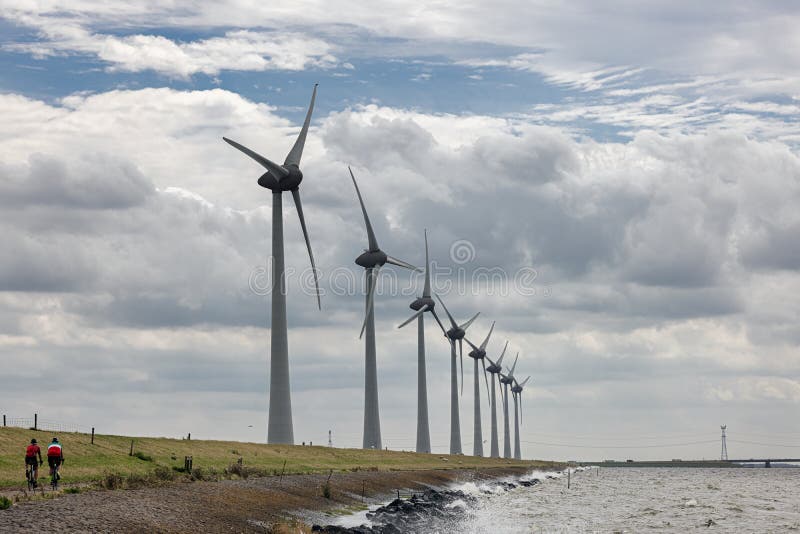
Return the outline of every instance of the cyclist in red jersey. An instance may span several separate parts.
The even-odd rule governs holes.
[[[38,467],[43,464],[41,450],[37,443],[37,441],[34,437],[26,449],[25,462],[26,466],[31,465],[34,473],[34,487],[38,478]],[[38,455],[38,461],[36,460]]]
[[[58,438],[54,437],[48,446],[47,451],[48,463],[50,467],[51,471],[56,470],[57,479],[60,479],[60,474],[58,474],[58,469],[64,461],[63,452],[61,445],[59,442]]]

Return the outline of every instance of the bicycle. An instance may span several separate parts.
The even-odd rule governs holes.
[[[58,488],[58,483],[60,476],[58,472],[61,464],[55,464],[51,466],[50,472],[51,484],[51,489],[56,492]]]
[[[37,485],[37,481],[35,475],[36,472],[34,466],[30,464],[26,464],[26,474],[27,484],[28,490],[32,491],[36,489]]]

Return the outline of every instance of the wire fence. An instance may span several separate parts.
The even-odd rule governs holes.
[[[60,432],[85,432],[86,429],[77,424],[59,421],[51,421],[40,419],[36,413],[33,417],[10,417],[3,414],[3,427],[14,427],[45,431]]]

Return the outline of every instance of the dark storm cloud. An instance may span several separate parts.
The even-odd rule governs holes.
[[[357,334],[363,312],[362,270],[352,263],[367,243],[363,221],[346,165],[352,162],[382,249],[409,262],[423,264],[423,228],[429,231],[432,261],[451,270],[435,283],[458,320],[483,312],[468,335],[480,341],[494,319],[498,325],[489,349],[495,357],[508,338],[511,354],[521,351],[519,373],[535,375],[532,395],[543,409],[601,406],[600,410],[630,413],[630,398],[639,402],[649,388],[665,388],[637,405],[661,409],[672,395],[689,407],[707,395],[763,397],[792,394],[785,377],[798,365],[791,355],[792,304],[771,297],[793,286],[793,272],[783,268],[786,283],[758,297],[771,303],[772,316],[751,320],[764,306],[752,299],[754,277],[778,278],[747,261],[776,254],[786,241],[769,239],[752,222],[763,211],[772,225],[790,235],[793,227],[783,200],[795,194],[791,175],[796,157],[778,154],[772,145],[703,135],[692,138],[638,138],[621,145],[571,139],[557,130],[484,117],[428,116],[400,110],[361,108],[325,118],[310,143],[301,193],[324,292],[322,313],[298,281],[309,262],[292,202],[285,196],[284,218],[287,266],[291,269],[288,304],[293,389],[304,406],[298,408],[298,429],[317,427],[321,417],[335,418],[333,406],[353,415],[356,434],[360,418],[364,347]],[[204,103],[179,105],[177,91],[137,96],[169,103],[180,118],[175,127],[193,134],[186,140],[169,128],[150,137],[150,149],[130,160],[96,158],[93,173],[83,175],[84,152],[49,147],[50,155],[16,164],[14,171],[38,179],[4,184],[18,201],[3,205],[2,222],[10,252],[0,257],[0,272],[6,282],[0,315],[17,319],[0,333],[0,352],[14,369],[8,388],[23,392],[47,369],[57,368],[67,383],[89,383],[88,390],[158,398],[173,393],[205,406],[213,398],[215,414],[241,409],[249,403],[261,419],[267,382],[269,295],[250,289],[253,273],[264,268],[271,242],[270,195],[252,183],[257,171],[244,160],[241,183],[203,169],[220,163],[216,137],[190,159],[197,169],[177,175],[159,150],[169,143],[168,153],[206,143],[184,121],[204,123],[205,98],[214,98],[213,118],[239,98],[223,92],[190,96]],[[401,433],[408,417],[407,396],[415,375],[415,335],[395,327],[409,315],[410,296],[388,290],[407,287],[412,273],[388,265],[376,303],[382,400],[388,422]],[[444,418],[449,364],[448,347],[432,323],[428,324],[431,397],[434,417]],[[511,288],[506,296],[484,282],[459,293],[456,276],[500,272],[507,283],[523,267],[535,270],[530,296]],[[43,170],[65,173],[53,201],[42,184]],[[450,247],[461,240],[473,248],[467,261],[459,264]],[[338,295],[329,278],[338,268],[352,286]],[[88,193],[84,199],[65,193],[80,182]],[[755,185],[748,165],[770,177]],[[766,381],[752,381],[753,369],[770,375]],[[769,360],[774,351],[784,351],[780,366]],[[569,387],[571,399],[552,401]],[[202,198],[191,186],[196,182],[206,189]],[[83,111],[75,111],[71,119],[80,123]]]
[[[776,269],[796,271],[800,270],[800,222],[796,221],[783,224],[763,220],[758,222],[751,235],[747,236],[742,244],[741,255],[742,262],[747,266],[758,269]]]
[[[110,155],[88,153],[67,162],[47,155],[39,154],[32,155],[27,166],[14,167],[0,164],[0,203],[11,208],[19,208],[29,205],[61,206],[67,208],[98,209],[124,209],[143,203],[153,191],[153,185],[133,164]]]

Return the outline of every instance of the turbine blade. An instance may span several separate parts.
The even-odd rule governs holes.
[[[480,314],[480,312],[478,312],[470,319],[460,327],[461,329],[466,330],[475,320]]]
[[[407,269],[419,272],[423,270],[415,266],[402,260],[389,256],[387,256],[386,262],[398,266],[403,267]]]
[[[519,354],[519,352],[517,352],[514,363],[511,368],[510,371],[509,376],[513,377],[513,374],[518,360]]]
[[[317,273],[313,253],[311,247],[306,225],[300,196],[298,187],[291,190],[296,207],[305,241],[309,255],[315,284],[318,307],[321,311],[321,299]]]
[[[375,251],[380,250],[364,204],[363,199],[354,176],[350,167],[348,166],[349,171],[357,193],[364,218],[368,237],[369,247],[369,251]]]
[[[397,327],[398,329],[403,327],[408,324],[421,315],[429,309],[429,306],[425,306],[419,310],[408,319]]]
[[[485,339],[481,345],[481,350],[485,350],[490,338],[493,331],[495,325],[495,321],[493,321],[490,330]]]
[[[318,84],[315,84],[312,94],[310,105],[302,127],[297,139],[286,159],[284,165],[291,165],[291,164],[299,166],[302,155],[311,118],[314,106],[317,89]]]
[[[436,321],[442,330],[443,334],[447,335],[446,334],[446,330],[440,320],[436,312],[435,313],[435,308],[431,308],[431,312],[433,315]]]
[[[485,359],[481,359],[481,361],[483,368],[483,372],[485,380],[486,385],[487,399],[490,404],[491,400],[489,389],[488,379],[487,374],[485,362]]]
[[[367,270],[367,274],[369,282],[369,292],[367,298],[365,317],[359,337],[361,340],[366,327],[369,314],[374,309],[374,294],[375,294],[380,266],[376,266]]]
[[[505,400],[506,392],[505,385],[499,382],[499,378],[498,377],[498,381],[500,389],[501,389],[500,394],[502,406],[505,411],[505,406],[506,404]]]
[[[279,181],[290,173],[282,166],[266,158],[244,146],[230,139],[223,137],[223,140],[230,145],[244,153],[256,161],[269,171],[277,181]]]
[[[523,415],[522,406],[522,396],[521,391],[518,396],[519,396],[519,400],[520,418],[520,426],[522,426]]]
[[[523,382],[519,383],[520,387],[524,387],[531,377],[529,375]]]
[[[465,341],[476,351],[481,350],[476,346],[470,341],[465,337],[464,340]]]
[[[505,345],[500,357],[499,357],[497,361],[497,365],[501,367],[501,364],[505,354],[507,348],[509,343],[510,342],[506,341]]]
[[[424,230],[425,242],[425,279],[423,293],[423,297],[430,297],[431,288],[430,279],[430,270],[429,255],[427,233],[427,229]]]
[[[464,381],[463,376],[463,344],[461,339],[459,339],[459,354],[460,358],[461,374],[461,395],[463,396]]]
[[[458,328],[458,327],[455,321],[444,303],[441,298],[437,295],[436,296],[436,297],[439,301],[444,309],[449,319],[453,329]]]

